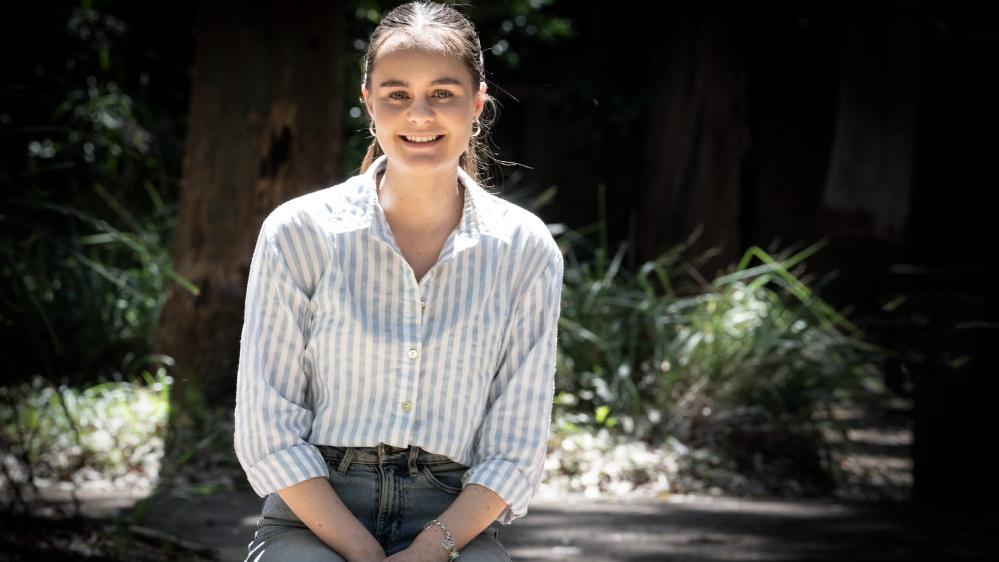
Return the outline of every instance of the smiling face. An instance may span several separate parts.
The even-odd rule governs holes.
[[[369,114],[374,121],[378,143],[393,165],[403,167],[415,172],[424,172],[456,166],[459,159],[468,147],[474,120],[482,112],[485,83],[474,91],[470,73],[457,57],[411,49],[386,53],[378,58],[369,77],[371,90],[362,85],[362,92]]]

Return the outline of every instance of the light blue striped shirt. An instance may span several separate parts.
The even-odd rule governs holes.
[[[436,262],[418,283],[396,242],[377,197],[375,179],[387,162],[383,154],[364,172],[342,183],[299,196],[278,206],[263,222],[251,259],[237,374],[234,444],[236,455],[254,490],[260,497],[314,477],[329,477],[328,467],[314,445],[375,446],[382,442],[399,448],[413,444],[469,466],[462,485],[479,484],[492,490],[509,504],[497,520],[506,525],[525,514],[542,478],[553,403],[557,332],[564,265],[562,254],[545,223],[534,214],[485,190],[460,168],[457,174],[466,189],[461,220],[449,235]]]

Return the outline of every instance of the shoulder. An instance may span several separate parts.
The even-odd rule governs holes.
[[[506,200],[486,191],[488,226],[495,234],[508,242],[512,253],[519,255],[536,267],[561,269],[563,265],[562,252],[547,223],[535,213],[515,203]]]
[[[326,238],[332,232],[354,229],[365,220],[365,193],[362,183],[362,176],[356,175],[342,182],[300,195],[283,202],[268,213],[261,226],[262,234],[275,241],[287,241],[290,237],[298,240]]]
[[[335,232],[354,228],[364,219],[363,190],[358,175],[343,182],[294,197],[280,204],[267,214],[262,223],[257,243],[276,258],[280,258],[297,285],[311,296],[333,261],[333,256],[336,251]]]

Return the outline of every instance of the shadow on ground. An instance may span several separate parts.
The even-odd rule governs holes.
[[[674,496],[669,501],[649,500],[610,501],[571,497],[559,502],[533,502],[527,516],[501,529],[500,538],[517,562],[572,560],[595,562],[626,561],[797,560],[987,560],[999,521],[956,511],[936,513],[933,517],[921,516],[906,504],[841,502],[822,500],[748,499],[728,497]],[[259,516],[261,500],[251,492],[227,492],[199,498],[163,498],[148,507],[148,524],[178,537],[213,548],[224,561],[243,560]]]

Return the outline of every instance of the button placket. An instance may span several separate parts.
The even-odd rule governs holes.
[[[420,317],[417,324],[422,324],[422,314],[426,309],[426,299],[418,290],[418,300],[419,310],[414,305],[411,309],[407,303],[407,317],[414,313],[418,313]],[[419,352],[416,345],[407,349],[406,354],[408,361],[415,362],[419,356]],[[400,403],[400,410],[404,413],[409,414],[412,410],[414,405],[411,400],[405,400]],[[424,280],[418,283],[418,287],[424,288],[428,286],[426,275]],[[421,332],[419,326],[416,331]]]
[[[423,279],[417,284],[420,289],[419,294],[419,304],[421,312],[425,312],[427,307],[428,299],[426,295],[431,291],[432,287],[431,278],[437,265],[435,264]]]

